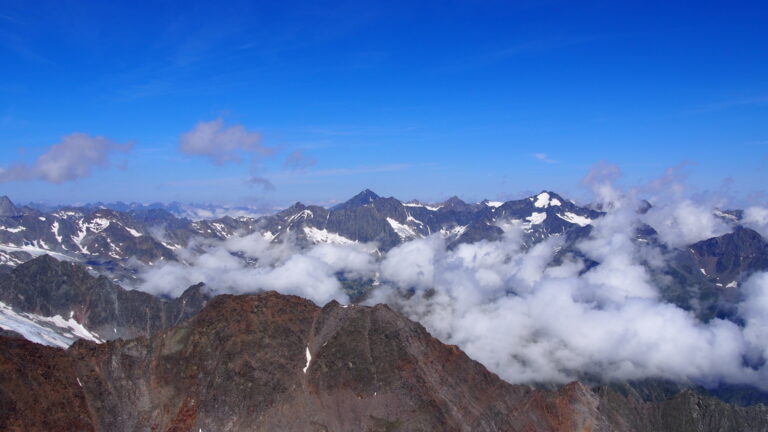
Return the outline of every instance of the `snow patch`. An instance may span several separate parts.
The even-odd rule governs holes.
[[[528,225],[533,225],[540,224],[547,218],[547,214],[543,212],[534,212],[529,216],[525,218],[528,222]]]
[[[578,226],[584,227],[592,223],[592,219],[569,212],[565,212],[564,214],[558,214],[557,216],[562,219],[570,223],[580,225]]]
[[[138,231],[130,227],[124,226],[123,227],[134,237],[139,237],[143,235]]]
[[[424,208],[431,211],[436,211],[443,207],[441,206],[443,205],[435,206],[430,206],[425,204],[417,203],[402,203],[403,206],[410,207],[415,207]]]
[[[0,302],[0,328],[16,332],[20,334],[29,341],[41,344],[63,348],[66,348],[79,338],[86,339],[98,343],[104,342],[98,335],[90,331],[72,318],[66,320],[60,316],[46,317],[29,313],[18,313],[4,303]]]
[[[534,204],[535,207],[540,208],[545,208],[549,206],[550,202],[550,196],[548,193],[544,192],[536,196],[536,200]]]
[[[462,236],[467,229],[469,225],[457,225],[450,229],[442,228],[439,233],[444,237],[453,237],[458,238]]]
[[[400,223],[394,219],[388,217],[387,220],[392,228],[398,235],[402,239],[404,239],[416,237],[416,234],[411,227]]]
[[[330,243],[342,245],[357,243],[352,240],[335,233],[329,232],[325,229],[320,230],[320,229],[314,227],[304,226],[303,229],[307,239],[316,244],[321,243]]]
[[[59,233],[59,223],[56,219],[56,221],[54,221],[51,227],[51,230],[56,238],[58,243],[62,245],[62,237]]]
[[[311,354],[309,349],[307,345],[306,350],[306,364],[304,368],[303,369],[303,373],[306,374],[308,369],[310,365],[311,359]]]
[[[102,218],[96,218],[86,224],[84,224],[84,228],[89,229],[92,231],[97,233],[102,231],[108,227],[111,223],[110,219]]]
[[[9,232],[16,233],[26,230],[26,228],[22,226],[16,227],[10,227],[0,226],[0,230],[4,230]]]

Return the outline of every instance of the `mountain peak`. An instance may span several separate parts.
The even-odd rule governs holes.
[[[353,197],[352,199],[357,199],[355,198],[363,199],[374,200],[379,198],[379,195],[369,189],[365,189]]]
[[[8,217],[19,216],[23,214],[14,204],[7,196],[0,196],[0,216]]]
[[[534,202],[534,206],[538,208],[546,208],[552,206],[561,206],[565,201],[562,197],[555,193],[544,189],[541,193],[528,198]]]
[[[365,189],[356,195],[345,202],[333,207],[333,209],[348,209],[360,207],[364,206],[371,203],[380,198],[381,197],[369,189]]]

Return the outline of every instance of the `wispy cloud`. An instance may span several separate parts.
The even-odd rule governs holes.
[[[531,153],[531,157],[545,163],[550,163],[550,164],[554,163],[558,163],[559,162],[555,160],[548,157],[547,154],[543,153],[533,153],[532,155]]]
[[[310,167],[315,165],[317,161],[312,157],[307,155],[299,150],[295,150],[287,157],[284,163],[284,167],[291,170],[295,171],[299,171],[304,170]]]

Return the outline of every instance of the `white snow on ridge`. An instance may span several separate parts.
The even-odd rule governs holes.
[[[550,199],[550,195],[545,192],[538,195],[534,204],[535,207],[540,208],[546,208],[549,204]]]
[[[501,206],[505,203],[498,201],[485,201],[485,205],[490,206],[488,207],[496,208]]]
[[[26,230],[26,228],[22,226],[16,227],[10,227],[0,226],[0,230],[3,230],[14,233],[18,233],[18,232]]]
[[[65,320],[60,316],[48,317],[27,313],[18,313],[4,303],[0,302],[0,328],[13,331],[18,333],[31,342],[62,348],[66,348],[79,338],[86,339],[98,343],[104,342],[98,335],[89,331],[83,326],[72,318]]]
[[[110,226],[111,220],[104,218],[96,218],[83,226],[88,229],[94,232],[98,233]]]
[[[387,220],[390,225],[395,232],[403,239],[416,237],[417,236],[415,232],[409,226],[402,224],[397,221],[393,219],[388,217]]]
[[[357,242],[335,233],[329,232],[325,229],[321,230],[317,228],[308,226],[304,226],[303,229],[307,239],[316,244],[321,243],[329,243],[342,245],[355,243]]]
[[[558,214],[557,216],[562,219],[570,223],[576,224],[582,227],[592,224],[592,219],[582,216],[569,212],[565,212],[565,214]]]
[[[313,215],[312,211],[306,209],[288,218],[287,223],[290,224],[295,221],[301,218],[305,220],[308,219],[313,218],[314,215]]]
[[[436,211],[443,207],[441,206],[443,205],[435,206],[431,206],[419,203],[402,203],[403,206],[410,207],[417,207],[424,208],[431,211]]]
[[[543,192],[536,196],[536,200],[534,206],[538,208],[546,208],[550,206],[559,206],[562,204],[559,200],[555,198],[551,198],[550,194],[546,192]]]

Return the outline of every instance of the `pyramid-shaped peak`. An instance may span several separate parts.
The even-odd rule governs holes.
[[[467,204],[457,196],[453,195],[455,196],[450,197],[445,203],[448,204]]]
[[[23,214],[14,204],[7,196],[0,196],[0,216],[20,216]]]
[[[468,204],[464,201],[456,196],[453,196],[447,200],[443,204],[443,206],[448,209],[451,209],[459,211],[464,211],[472,208],[472,206]]]
[[[335,209],[348,209],[360,207],[364,206],[371,203],[380,198],[381,197],[369,189],[365,189],[356,195],[345,202],[333,207]]]
[[[367,199],[371,201],[379,198],[380,197],[376,193],[369,189],[365,189],[356,195],[351,199]]]

